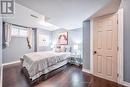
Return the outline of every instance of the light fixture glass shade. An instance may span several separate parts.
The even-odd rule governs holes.
[[[43,20],[42,20],[38,22],[40,23],[39,24],[44,26],[47,27],[55,29],[56,29],[60,28],[55,25],[50,23]]]
[[[51,45],[51,48],[54,48],[54,45]]]
[[[78,45],[74,45],[74,49],[77,50],[78,50]]]

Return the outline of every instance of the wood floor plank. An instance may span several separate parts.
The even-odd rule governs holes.
[[[50,75],[52,77],[44,81],[41,81],[38,85],[34,86],[31,86],[34,87],[126,87],[113,82],[99,78],[92,75],[88,74],[84,72],[82,72],[81,68],[76,67],[76,66],[69,65],[66,67],[64,67],[64,69],[52,76]],[[31,87],[29,84],[26,80],[24,76],[20,71],[21,71],[21,64],[19,63],[17,63],[12,65],[6,66],[4,66],[3,71],[3,87]]]

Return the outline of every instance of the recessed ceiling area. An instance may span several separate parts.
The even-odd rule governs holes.
[[[4,19],[5,21],[13,23],[17,23],[22,25],[34,27],[41,28],[53,31],[54,30],[61,29],[59,28],[64,29],[70,30],[72,29],[81,28],[82,26],[82,22],[86,19],[90,17],[100,10],[106,6],[110,5],[113,1],[121,1],[119,0],[15,0],[16,4],[15,8],[16,10],[16,14],[15,12],[14,18],[6,19]],[[53,27],[49,27],[43,26],[37,22],[43,18],[43,16],[47,18],[47,22],[54,25]],[[30,15],[32,15],[31,14],[37,17],[38,17],[38,19],[34,17],[33,19]]]

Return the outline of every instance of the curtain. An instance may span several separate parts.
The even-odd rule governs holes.
[[[11,40],[11,32],[12,24],[8,23],[6,23],[4,24],[5,36],[5,46],[8,47]]]
[[[33,31],[32,28],[27,28],[28,32],[27,41],[29,49],[33,48],[32,47],[32,35]]]

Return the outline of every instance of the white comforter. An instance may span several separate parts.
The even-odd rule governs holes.
[[[47,51],[45,52],[35,52],[27,54],[26,53],[23,57],[24,61],[23,62],[23,67],[27,67],[25,68],[27,69],[30,76],[31,77],[32,77],[40,72],[41,72],[48,67],[49,67],[58,63],[59,62],[60,62],[69,58],[71,55],[69,52],[61,52],[59,53],[51,51]]]

